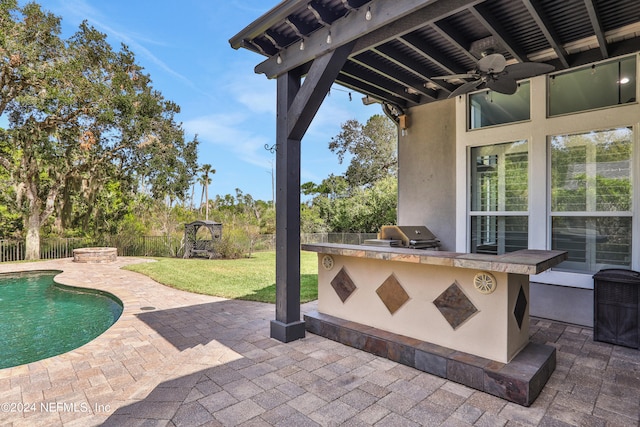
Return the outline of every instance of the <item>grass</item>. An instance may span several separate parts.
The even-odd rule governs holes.
[[[185,259],[171,258],[154,258],[157,262],[128,265],[125,269],[141,273],[160,283],[174,288],[196,293],[234,299],[239,299],[264,302],[275,303],[275,252],[259,252],[248,258],[232,260]],[[317,254],[301,251],[301,302],[308,302],[317,299],[318,280],[317,275]]]

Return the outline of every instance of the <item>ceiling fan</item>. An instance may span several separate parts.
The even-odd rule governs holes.
[[[505,57],[499,53],[486,53],[486,51],[478,61],[474,70],[467,73],[432,77],[432,79],[444,80],[465,79],[474,79],[464,83],[454,90],[447,98],[451,98],[462,95],[477,89],[488,88],[497,92],[510,95],[517,91],[517,80],[544,74],[552,71],[556,68],[551,65],[543,63],[529,62],[518,63],[507,65]]]

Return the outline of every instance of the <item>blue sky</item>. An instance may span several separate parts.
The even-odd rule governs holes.
[[[200,141],[199,164],[209,163],[216,170],[209,194],[235,194],[236,187],[258,199],[271,200],[271,170],[276,158],[263,146],[275,144],[275,81],[254,73],[254,67],[266,58],[245,49],[233,50],[227,41],[261,15],[276,5],[278,0],[181,0],[40,0],[41,7],[62,18],[63,36],[67,39],[84,19],[108,36],[111,45],[118,50],[123,42],[136,54],[137,61],[152,78],[154,88],[182,107],[179,117],[189,139],[197,134]],[[382,113],[379,105],[363,106],[360,94],[352,93],[353,101],[349,101],[348,90],[337,85],[327,97],[302,142],[301,182],[319,182],[331,173],[340,174],[346,169],[328,149],[330,139],[339,133],[341,124],[349,119],[356,119],[363,123],[372,115]]]

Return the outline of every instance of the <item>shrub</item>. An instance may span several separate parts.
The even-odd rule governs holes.
[[[216,242],[214,247],[219,257],[227,259],[235,259],[245,257],[251,250],[251,240],[247,234],[243,230],[235,228],[232,229],[226,228],[223,231],[221,239]]]

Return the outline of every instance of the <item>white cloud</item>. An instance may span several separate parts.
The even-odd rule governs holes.
[[[210,144],[219,146],[231,152],[241,161],[264,169],[270,170],[275,159],[275,155],[266,150],[264,145],[271,146],[275,137],[271,138],[247,130],[246,122],[250,120],[250,116],[240,113],[230,113],[226,114],[213,114],[195,118],[184,123],[185,130],[190,134],[197,134],[201,144]],[[303,166],[301,170],[301,182],[310,181],[319,182],[326,177],[322,176]]]
[[[264,0],[258,0],[255,5],[250,2],[242,1],[232,1],[231,4],[236,8],[243,11],[248,12],[257,16],[261,15],[267,10],[263,5]]]
[[[258,114],[267,114],[273,118],[276,116],[276,81],[267,79],[263,74],[257,74],[246,71],[252,69],[252,64],[243,62],[235,62],[232,66],[227,75],[225,88],[230,96],[237,102],[248,109],[252,112]]]
[[[362,95],[356,92],[351,92],[351,100],[349,97],[349,91],[340,87],[334,87],[324,101],[316,116],[314,118],[308,132],[308,138],[324,138],[327,143],[339,132],[342,124],[351,119],[355,119],[364,124],[368,118],[375,114],[383,114],[379,105],[367,106],[363,105],[361,101]],[[328,131],[334,131],[336,132],[328,135]]]
[[[201,143],[217,145],[221,146],[235,154],[240,161],[264,168],[271,168],[271,155],[264,147],[270,143],[270,139],[266,137],[247,130],[247,121],[250,117],[241,113],[221,113],[202,116],[183,122],[184,129],[191,134],[197,134]]]
[[[187,77],[179,73],[173,69],[142,44],[159,44],[154,39],[142,36],[133,32],[120,30],[108,24],[106,20],[98,10],[90,5],[84,0],[61,0],[61,6],[65,19],[72,19],[77,22],[87,19],[86,20],[97,29],[115,40],[128,46],[134,52],[150,61],[167,73],[181,80],[186,83],[191,87],[196,87]]]

